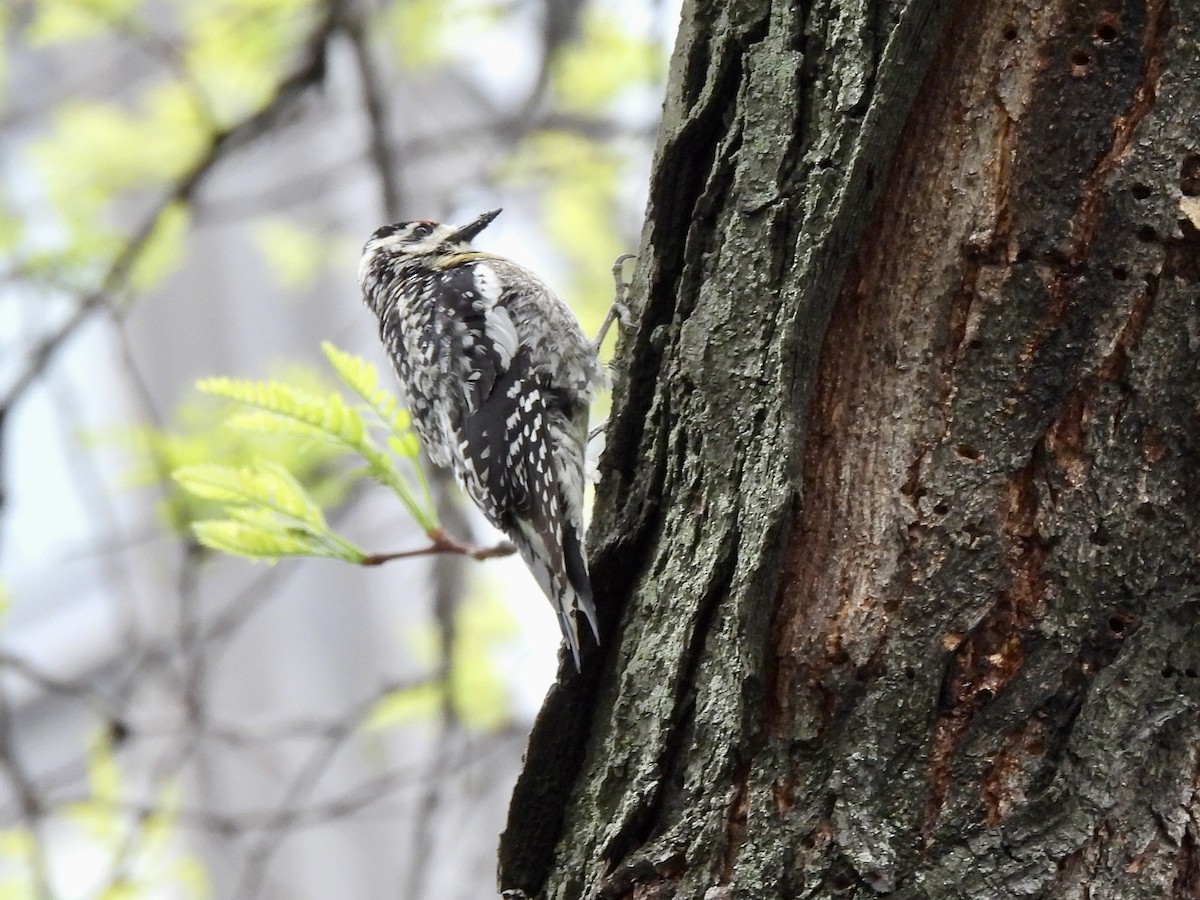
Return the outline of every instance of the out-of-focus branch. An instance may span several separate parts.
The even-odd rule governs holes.
[[[403,206],[400,159],[391,149],[389,108],[381,74],[374,60],[365,27],[360,3],[345,19],[345,28],[352,45],[360,82],[363,106],[367,116],[369,133],[368,153],[378,175],[385,219],[392,221],[399,217]]]
[[[313,792],[343,745],[358,732],[378,703],[379,696],[373,694],[348,709],[345,716],[332,726],[296,774],[285,792],[277,810],[273,812],[263,824],[263,832],[247,851],[243,870],[233,897],[249,899],[257,897],[271,858],[303,813],[303,803]]]
[[[234,125],[214,133],[204,154],[171,187],[142,221],[116,255],[95,290],[81,297],[72,314],[57,328],[41,339],[30,351],[27,363],[0,399],[0,444],[3,439],[8,416],[70,338],[74,336],[96,311],[112,303],[113,298],[126,289],[130,275],[165,212],[176,204],[190,201],[204,180],[217,164],[237,148],[274,127],[291,109],[298,98],[309,89],[323,81],[327,46],[339,23],[337,2],[330,2],[306,43],[300,62],[280,83],[273,95],[264,106]],[[0,508],[4,501],[4,490],[0,484]]]
[[[0,684],[0,767],[4,772],[17,803],[21,823],[31,839],[29,862],[31,881],[37,900],[53,900],[42,832],[43,806],[38,790],[32,778],[25,769],[15,737],[11,705],[7,691]]]
[[[566,131],[597,142],[630,139],[652,142],[657,129],[656,125],[632,126],[607,117],[549,111],[530,118],[507,114],[490,117],[468,125],[444,130],[434,135],[418,135],[390,140],[387,150],[387,159],[413,160],[445,154],[447,145],[503,136],[513,142],[531,131],[546,130]],[[274,184],[259,191],[248,191],[226,200],[205,203],[197,211],[197,227],[211,227],[261,214],[265,210],[277,210],[292,203],[310,201],[314,189],[323,188],[360,176],[356,166],[368,161],[372,166],[378,165],[376,152],[367,147],[326,166],[313,170],[284,183]],[[393,163],[391,171],[399,171]]]

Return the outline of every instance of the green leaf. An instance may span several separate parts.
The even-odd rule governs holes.
[[[284,557],[309,556],[336,558],[357,564],[366,554],[341,552],[315,538],[312,534],[299,530],[287,531],[273,525],[262,527],[232,520],[207,520],[194,523],[193,530],[199,543],[213,550],[257,561],[273,561]]]
[[[558,102],[568,110],[587,112],[602,109],[618,99],[622,91],[634,86],[657,83],[661,78],[663,63],[658,45],[633,34],[624,27],[622,16],[592,6],[585,12],[581,39],[564,46],[554,61],[551,85]]]
[[[100,729],[92,739],[88,760],[88,781],[92,798],[110,804],[115,802],[121,792],[121,775],[106,731]]]
[[[172,474],[185,489],[199,496],[221,503],[228,518],[194,522],[193,530],[198,540],[211,549],[252,559],[270,560],[299,555],[336,558],[359,564],[366,554],[330,529],[321,510],[298,481],[284,467],[259,459],[252,466],[237,468],[210,464],[182,467]]]
[[[183,13],[188,43],[184,52],[184,62],[189,73],[203,87],[208,102],[219,121],[226,123],[265,102],[276,88],[286,66],[301,50],[301,43],[312,31],[318,5],[312,0],[206,0],[178,5]]]
[[[379,730],[428,721],[437,715],[444,701],[445,686],[441,681],[431,680],[391,691],[378,701],[367,716],[363,727],[368,730]]]
[[[202,118],[194,96],[185,86],[170,82],[153,85],[140,98],[137,112],[129,112],[118,105],[98,102],[64,101],[57,109],[54,134],[32,145],[33,157],[60,211],[69,211],[109,197],[117,189],[162,183],[180,176],[196,162],[212,132]]]
[[[379,701],[368,716],[365,728],[382,729],[419,723],[437,716],[448,698],[455,714],[464,725],[477,732],[494,731],[511,721],[511,689],[494,657],[497,646],[516,634],[516,624],[507,606],[493,596],[474,592],[455,610],[455,642],[447,681],[432,680],[391,692]],[[430,625],[413,635],[412,657],[432,669],[439,667],[444,657],[439,634]]]
[[[69,278],[93,290],[95,279],[128,244],[129,237],[107,224],[114,204],[136,190],[161,189],[196,165],[213,136],[194,94],[182,84],[170,82],[153,85],[138,100],[135,112],[117,104],[71,101],[58,103],[52,133],[29,144],[27,153],[40,179],[54,217],[53,244],[42,238],[39,246],[30,249],[26,268],[60,284]],[[181,208],[169,208],[159,222],[146,251],[149,259],[132,273],[140,286],[152,283],[166,273],[179,255],[178,247],[186,219]]]
[[[358,356],[340,350],[328,341],[322,343],[322,349],[341,380],[355,393],[364,400],[395,436],[402,438],[415,437],[410,430],[411,419],[407,410],[402,407],[394,396],[378,387],[379,377],[376,367]]]
[[[130,273],[130,283],[136,289],[145,291],[157,286],[164,278],[177,268],[183,258],[184,244],[190,219],[189,207],[180,201],[166,205],[160,214]]]
[[[142,0],[40,0],[34,6],[35,16],[25,31],[25,39],[35,48],[84,40],[100,36],[113,28],[114,24],[129,21]]]
[[[189,493],[170,476],[175,469],[205,463],[243,468],[259,459],[270,459],[293,474],[319,506],[326,509],[343,502],[356,475],[340,462],[345,458],[345,446],[327,439],[281,432],[275,427],[265,434],[227,428],[225,422],[240,405],[191,392],[174,410],[170,423],[162,428],[146,425],[108,427],[85,435],[90,442],[114,446],[127,454],[132,463],[122,478],[125,488],[156,486],[161,514],[170,529],[191,535],[191,522],[224,515],[219,503]],[[302,391],[318,395],[329,388],[312,369],[292,367],[282,372],[288,383]],[[272,419],[276,418],[265,413],[254,413]]]
[[[544,225],[556,247],[571,265],[572,283],[567,292],[587,331],[593,332],[611,303],[614,289],[609,262],[627,250],[618,240],[615,224],[617,209],[616,198],[622,170],[620,160],[614,152],[581,135],[559,130],[543,130],[527,139],[506,173],[508,179],[520,185],[536,185],[543,195]]]
[[[124,877],[118,876],[112,882],[105,886],[97,896],[97,900],[134,900],[144,892],[136,885],[131,883]]]
[[[338,393],[331,393],[324,398],[305,394],[277,381],[263,382],[242,381],[226,378],[210,378],[199,381],[197,387],[203,392],[254,407],[310,429],[314,435],[326,436],[344,443],[353,448],[358,448],[366,439],[366,428],[357,412],[348,407]],[[280,423],[280,431],[288,427]]]
[[[89,796],[87,800],[66,805],[63,809],[64,814],[92,837],[104,841],[114,840],[121,827],[120,817],[113,811],[122,793],[122,777],[106,732],[100,729],[90,738],[87,765]]]
[[[420,454],[421,449],[419,441],[413,432],[409,431],[400,436],[390,435],[388,441],[389,448],[397,455],[412,460],[417,460]]]
[[[34,837],[27,829],[14,827],[0,830],[0,856],[25,864],[31,861],[34,857],[37,847]]]
[[[436,527],[436,518],[427,491],[421,482],[424,502],[418,499],[411,484],[399,471],[391,457],[373,442],[359,413],[347,405],[339,394],[331,393],[324,398],[307,395],[279,382],[253,382],[211,377],[197,383],[201,391],[245,404],[278,417],[277,423],[261,416],[238,416],[230,422],[237,427],[267,432],[292,433],[333,441],[364,458],[373,477],[394,492],[420,526],[427,531]]]
[[[218,465],[200,465],[185,467],[175,471],[174,477],[186,489],[199,496],[226,504],[246,505],[262,507],[297,524],[320,530],[327,528],[322,512],[299,483],[285,468],[269,462],[261,461],[256,466],[237,469]]]
[[[510,687],[495,659],[496,648],[516,635],[517,627],[509,608],[495,596],[485,593],[475,593],[456,611],[457,633],[450,671],[450,685],[451,699],[456,713],[466,726],[478,732],[494,731],[506,725],[512,717]]]
[[[448,27],[454,19],[454,7],[460,5],[446,0],[405,0],[403,2],[392,4],[381,21],[381,26],[392,39],[396,50],[395,59],[400,65],[409,70],[428,68],[446,61],[449,55]]]
[[[376,368],[361,357],[341,350],[326,340],[321,344],[322,350],[342,381],[370,404],[378,391],[379,376]]]
[[[282,286],[289,288],[298,288],[312,284],[328,260],[326,249],[330,243],[325,237],[299,227],[283,219],[271,219],[257,224],[254,234],[255,242]]]

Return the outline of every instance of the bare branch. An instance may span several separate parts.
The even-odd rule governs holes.
[[[396,560],[443,554],[466,556],[479,561],[511,555],[517,551],[513,544],[503,541],[491,547],[479,548],[463,544],[452,538],[439,528],[427,533],[432,542],[428,547],[411,550],[369,555],[360,562],[361,566],[376,566]]]

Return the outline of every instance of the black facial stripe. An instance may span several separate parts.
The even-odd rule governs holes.
[[[405,227],[405,223],[398,223],[381,226],[372,233],[370,240],[376,240],[386,238],[394,235]]]

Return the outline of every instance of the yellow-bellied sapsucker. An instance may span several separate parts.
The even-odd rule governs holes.
[[[554,605],[577,668],[580,660],[577,613],[582,612],[598,641],[599,637],[583,544],[584,459],[592,388],[603,380],[596,345],[586,339],[572,311],[537,275],[510,260],[471,249],[470,242],[500,213],[497,208],[462,226],[416,221],[383,226],[365,244],[358,277],[365,302],[378,318],[380,335],[405,390],[414,427],[432,462],[449,469],[488,519],[513,541],[544,593]]]

